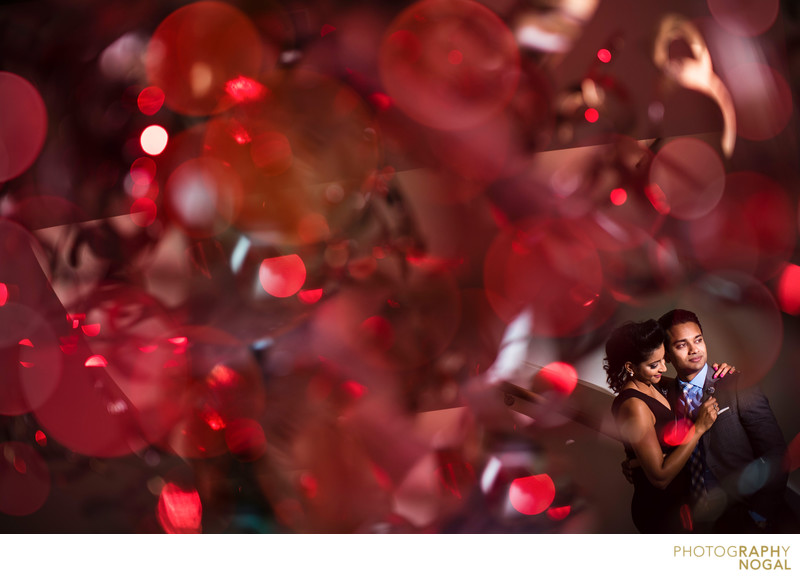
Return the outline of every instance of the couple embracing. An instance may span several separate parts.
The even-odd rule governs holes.
[[[708,366],[706,346],[700,322],[694,313],[684,310],[672,310],[657,321],[629,322],[616,329],[607,342],[605,365],[608,384],[617,395],[612,404],[612,410],[626,451],[625,474],[635,487],[631,510],[635,527],[642,533],[717,532],[730,533],[779,532],[784,511],[783,496],[788,476],[783,466],[786,444],[767,399],[757,387],[739,387],[739,375],[724,364],[719,368]],[[678,379],[664,376],[667,360],[673,365]]]

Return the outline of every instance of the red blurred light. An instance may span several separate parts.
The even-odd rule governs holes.
[[[691,514],[691,509],[688,504],[683,504],[680,508],[680,514],[683,528],[690,532],[693,530],[693,522]]]
[[[148,186],[152,183],[155,178],[157,166],[154,160],[149,157],[140,157],[131,164],[130,174],[131,178],[135,185]]]
[[[559,521],[565,519],[569,515],[571,511],[571,507],[568,505],[561,507],[555,507],[551,508],[546,511],[548,518],[555,521]]]
[[[473,487],[475,482],[475,473],[471,463],[459,460],[454,461],[449,461],[436,469],[437,478],[442,488],[458,499],[462,499],[469,494]]]
[[[156,156],[162,153],[166,148],[169,138],[167,131],[162,127],[158,125],[150,125],[142,131],[140,138],[140,144],[143,151],[150,155]]]
[[[574,367],[569,364],[562,362],[554,362],[544,366],[540,372],[541,375],[553,389],[563,394],[568,395],[574,390],[577,384],[578,375]]]
[[[13,465],[16,471],[21,474],[26,474],[27,470],[27,466],[24,460],[20,456],[15,456],[13,461]]]
[[[144,114],[149,116],[157,113],[163,105],[165,100],[165,94],[160,88],[153,86],[144,89],[140,92],[137,98],[137,103],[140,111]]]
[[[270,67],[272,61],[277,59],[277,51],[273,51],[263,42],[255,25],[242,11],[228,3],[216,1],[191,2],[168,15],[152,34],[145,60],[148,82],[161,88],[165,94],[165,106],[181,114],[195,116],[214,115],[232,107],[235,103],[226,92],[226,82],[241,76],[256,77],[260,71]]]
[[[95,355],[88,357],[84,364],[85,367],[106,367],[108,364],[106,359],[101,355]]]
[[[298,293],[298,298],[303,302],[307,304],[311,304],[316,303],[320,300],[323,294],[323,289],[315,289],[313,290],[303,290]]]
[[[225,430],[225,441],[228,448],[239,460],[248,461],[256,460],[266,452],[267,446],[266,437],[262,427],[259,423],[251,419],[242,418],[234,420],[228,424]]]
[[[259,270],[259,279],[262,287],[269,294],[275,297],[288,297],[297,293],[305,282],[306,278],[306,268],[301,258],[295,254],[264,259]]]
[[[555,486],[550,476],[545,474],[524,477],[515,479],[511,484],[509,491],[509,499],[514,509],[523,514],[530,515],[535,515],[544,512],[552,503],[555,497]]]
[[[684,419],[678,419],[666,427],[662,435],[664,442],[672,446],[677,446],[690,439],[694,432],[694,425],[691,421]]]
[[[335,31],[336,29],[335,27],[329,24],[326,24],[322,26],[320,34],[321,37],[324,37],[329,34]]]
[[[263,85],[252,79],[241,75],[234,79],[227,81],[225,85],[225,90],[237,103],[241,103],[251,101],[255,101],[261,98],[267,93],[267,89]]]
[[[199,533],[201,529],[202,515],[202,505],[198,492],[194,490],[184,490],[172,483],[168,483],[163,487],[158,501],[157,512],[158,519],[164,531],[171,534],[186,533]]]
[[[0,307],[6,304],[8,299],[8,288],[5,283],[0,283]]]
[[[794,264],[788,264],[780,276],[777,289],[777,298],[781,308],[786,313],[792,315],[796,315],[800,314],[800,267]]]
[[[26,516],[36,511],[43,505],[50,493],[51,484],[50,479],[50,472],[47,464],[32,446],[17,442],[5,442],[0,444],[0,508],[0,512],[14,516]]]
[[[361,327],[364,332],[366,340],[380,349],[385,350],[389,350],[394,343],[394,331],[391,323],[385,318],[381,316],[373,316],[363,321]]]
[[[367,389],[366,387],[359,383],[354,381],[346,381],[343,385],[343,387],[348,394],[353,398],[357,399],[361,397],[366,393]]]
[[[451,64],[456,65],[460,64],[463,60],[463,54],[458,50],[451,50],[448,55],[448,62]]]
[[[392,99],[388,95],[381,93],[374,93],[370,96],[370,100],[375,107],[380,111],[384,111],[389,109],[392,104]]]
[[[584,114],[585,119],[590,123],[596,123],[599,118],[599,113],[596,109],[592,108],[587,108]]]
[[[34,363],[22,358],[28,358],[29,356],[28,352],[31,352],[26,348],[27,351],[20,351],[20,357],[19,362],[22,367],[26,368],[30,368],[34,367]],[[19,346],[25,346],[29,348],[34,348],[33,344],[30,339],[25,338],[19,341]]]
[[[611,52],[607,49],[600,49],[597,53],[597,57],[601,62],[606,63],[610,62],[612,56]]]
[[[101,324],[97,323],[95,324],[88,324],[80,327],[84,334],[88,336],[97,336],[100,332],[101,328]]]
[[[313,498],[317,495],[318,489],[318,483],[317,479],[308,473],[303,473],[300,478],[300,484],[304,492],[308,498]]]
[[[199,413],[200,418],[214,431],[222,430],[225,426],[225,421],[217,411],[206,405]]]
[[[41,446],[46,446],[47,442],[47,438],[44,432],[40,430],[36,430],[38,431],[35,434],[35,439],[37,443]]]
[[[645,193],[649,201],[659,214],[664,215],[669,214],[671,209],[666,196],[659,186],[658,184],[653,183],[645,187]]]
[[[251,142],[252,140],[251,136],[245,128],[240,126],[235,126],[230,129],[231,135],[237,144],[244,145]]]
[[[627,200],[627,192],[622,188],[616,188],[611,191],[610,195],[610,199],[613,204],[617,206],[623,205]]]
[[[174,345],[173,354],[181,354],[185,353],[188,346],[188,338],[184,336],[169,338],[168,342]]]
[[[273,131],[268,131],[255,137],[251,146],[250,152],[253,162],[265,173],[270,176],[275,176],[285,172],[291,167],[293,160],[293,154],[291,145],[287,137],[281,133]]]
[[[239,382],[239,376],[237,372],[230,368],[222,364],[216,364],[209,373],[206,380],[210,387],[214,388],[223,387],[231,387],[237,385]]]
[[[139,227],[146,227],[154,223],[157,217],[157,206],[153,200],[146,197],[138,198],[132,203],[130,211],[130,218]]]
[[[47,131],[47,111],[43,100],[37,89],[25,79],[12,73],[0,71],[0,144],[2,148],[2,163],[0,163],[0,183],[6,182],[27,170],[38,156],[44,144]]]

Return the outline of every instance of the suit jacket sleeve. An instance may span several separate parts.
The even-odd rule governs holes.
[[[752,497],[754,509],[767,517],[774,514],[780,504],[789,475],[784,468],[783,463],[787,448],[783,435],[766,397],[758,386],[740,389],[737,393],[739,417],[752,446],[754,455],[761,464],[756,464],[767,475],[765,483],[761,490]]]

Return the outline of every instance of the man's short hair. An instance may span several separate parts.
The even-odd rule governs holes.
[[[659,317],[658,322],[662,329],[666,332],[674,326],[680,324],[691,322],[696,323],[702,334],[702,326],[696,314],[690,311],[681,309],[674,309]]]

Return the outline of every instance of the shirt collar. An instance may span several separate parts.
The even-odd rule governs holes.
[[[691,384],[702,388],[704,386],[706,378],[708,371],[708,366],[706,363],[704,366],[692,380],[687,383]],[[681,382],[686,383],[685,381],[681,380]]]

